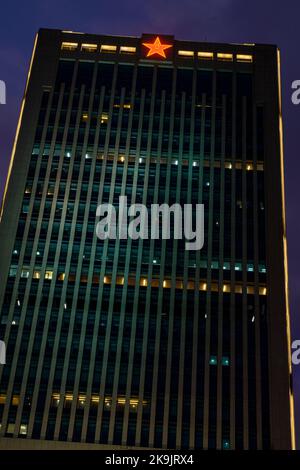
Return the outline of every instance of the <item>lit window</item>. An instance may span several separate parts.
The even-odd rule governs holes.
[[[100,123],[103,124],[108,122],[108,113],[102,113],[100,119]]]
[[[41,275],[41,272],[37,270],[35,271],[34,271],[33,275],[33,279],[40,279]]]
[[[78,48],[78,43],[64,42],[62,42],[61,49],[64,50],[74,51],[75,50]]]
[[[230,444],[229,440],[225,439],[223,439],[222,443],[222,447],[225,451],[226,450],[230,449]]]
[[[267,295],[267,291],[266,287],[260,287],[259,290],[259,295]]]
[[[24,278],[28,278],[29,276],[29,270],[23,269],[21,273],[21,277]]]
[[[101,45],[100,52],[107,52],[109,53],[116,52],[117,48],[117,46],[113,45]]]
[[[19,434],[22,435],[27,435],[27,425],[25,424],[21,424],[20,426],[20,430]]]
[[[233,54],[229,53],[217,53],[217,56],[218,60],[225,61],[232,61],[233,59]]]
[[[225,366],[229,366],[230,362],[228,357],[222,357],[222,365]]]
[[[28,213],[29,211],[29,205],[27,204],[23,204],[22,212],[24,213]]]
[[[215,356],[211,356],[209,362],[210,365],[217,365],[217,357]]]
[[[131,104],[129,103],[125,103],[122,105],[118,103],[115,103],[114,106],[114,108],[120,108],[122,107],[124,109],[129,109],[131,108]]]
[[[0,404],[5,404],[6,400],[6,395],[2,394],[0,394]]]
[[[83,122],[87,122],[88,120],[88,114],[87,113],[83,113],[82,116],[82,120]]]
[[[212,60],[214,56],[213,52],[205,52],[199,51],[198,54],[198,58],[204,60]]]
[[[14,423],[9,423],[7,427],[7,434],[12,434],[14,433],[15,425]]]
[[[111,408],[111,399],[106,398],[105,401],[105,407],[109,409]]]
[[[47,279],[51,280],[53,277],[53,271],[46,271],[45,274],[45,279]]]
[[[252,63],[253,61],[253,57],[252,55],[238,54],[236,56],[237,61],[239,62]]]
[[[12,405],[14,406],[18,406],[19,404],[19,396],[17,395],[13,395],[12,400]]]
[[[11,267],[9,272],[9,276],[11,277],[15,277],[17,272],[17,268],[15,267]]]
[[[98,48],[97,44],[82,44],[81,49],[82,51],[91,52],[96,52],[97,50],[97,46]]]
[[[194,55],[194,51],[183,50],[179,50],[178,53],[179,56],[189,57],[193,57]]]
[[[120,49],[120,53],[134,54],[136,51],[136,47],[128,46],[121,46]]]

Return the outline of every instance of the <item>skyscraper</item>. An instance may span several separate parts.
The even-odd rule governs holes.
[[[79,447],[83,443],[159,448],[292,449],[294,440],[287,281],[279,53],[276,46],[248,44],[216,44],[175,40],[172,36],[144,34],[141,38],[94,35],[55,30],[40,30],[36,39],[21,111],[1,213],[0,338],[6,344],[6,365],[0,365],[0,446],[20,445],[20,439],[46,441],[70,441]],[[205,240],[202,250],[186,251],[184,240],[98,239],[96,235],[96,207],[101,203],[116,204],[122,194],[131,203],[204,204]]]

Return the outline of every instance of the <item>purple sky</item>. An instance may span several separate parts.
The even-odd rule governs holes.
[[[29,0],[25,2],[1,2],[0,54],[0,80],[6,81],[7,91],[7,106],[0,105],[0,197],[2,197],[3,189],[6,178],[10,154],[35,33],[41,27],[45,27],[102,34],[135,35],[139,36],[144,32],[167,34],[174,34],[176,38],[196,41],[266,43],[277,44],[281,50],[283,104],[285,147],[286,198],[289,263],[290,304],[292,319],[292,339],[300,339],[300,318],[297,310],[300,300],[300,251],[297,244],[300,237],[299,209],[300,195],[300,187],[297,175],[300,170],[298,147],[300,116],[300,105],[296,106],[291,103],[291,82],[300,78],[300,53],[298,49],[300,42],[300,0],[290,0],[286,3],[278,0],[254,0],[247,2],[239,0],[152,0],[146,2],[139,0],[116,0],[109,2],[91,0],[88,2],[64,0],[45,2]],[[295,409],[298,423],[298,447],[300,447],[300,365],[295,367],[294,382],[296,397]]]

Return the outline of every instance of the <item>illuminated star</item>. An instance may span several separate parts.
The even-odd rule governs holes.
[[[143,45],[149,49],[149,50],[146,57],[149,57],[156,54],[164,58],[166,58],[165,49],[168,49],[172,47],[172,45],[162,44],[158,35],[153,43],[143,43]]]

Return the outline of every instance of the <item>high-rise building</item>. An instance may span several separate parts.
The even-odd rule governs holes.
[[[62,441],[107,445],[159,448],[288,449],[294,446],[293,411],[288,310],[279,52],[276,46],[248,44],[217,44],[176,40],[171,36],[145,34],[141,38],[97,35],[42,29],[37,35],[21,110],[2,208],[0,231],[0,338],[6,344],[6,365],[0,365],[0,446],[20,446],[20,438],[37,447],[45,439],[49,448]],[[204,204],[205,238],[202,250],[186,251],[184,240],[140,239],[99,240],[96,235],[96,211],[99,203],[117,204],[121,195],[128,197],[128,203]]]

